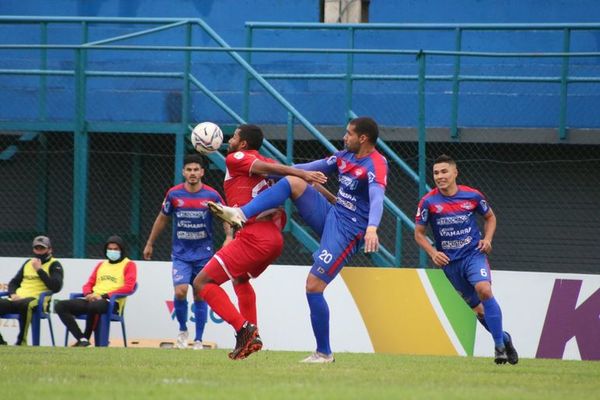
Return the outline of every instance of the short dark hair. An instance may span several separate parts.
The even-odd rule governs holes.
[[[261,128],[256,125],[248,124],[243,124],[238,127],[240,140],[243,140],[247,142],[249,150],[259,150],[262,145],[263,140],[264,136]]]
[[[378,126],[374,119],[367,117],[358,117],[350,120],[349,124],[353,126],[356,132],[360,135],[366,135],[368,138],[370,143],[375,144],[377,141],[379,135],[379,131]]]
[[[456,163],[454,159],[448,155],[446,154],[442,154],[435,159],[434,164],[443,163],[447,163],[452,165],[456,165]]]
[[[184,166],[188,164],[195,163],[199,164],[201,168],[204,168],[204,159],[201,155],[197,154],[189,154],[185,155],[183,164]]]

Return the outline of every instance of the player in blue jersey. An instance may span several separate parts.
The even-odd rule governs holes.
[[[203,184],[201,180],[204,174],[201,155],[194,154],[185,156],[183,171],[184,182],[169,189],[164,200],[160,211],[155,221],[143,252],[144,258],[149,261],[152,256],[154,243],[159,235],[173,218],[172,255],[172,274],[174,289],[174,306],[176,318],[179,324],[179,333],[177,338],[176,347],[181,348],[188,348],[188,332],[187,328],[188,310],[187,294],[188,285],[192,285],[194,279],[214,253],[214,247],[212,237],[212,216],[207,207],[207,201],[222,203],[223,201],[219,193],[210,186]],[[202,337],[207,318],[207,304],[194,294],[194,313],[196,330],[193,348],[197,350],[202,349]],[[232,231],[228,224],[223,224],[226,234],[226,243],[232,239]]]
[[[336,152],[328,158],[304,164],[295,164],[296,168],[327,173],[338,172],[340,187],[332,205],[325,196],[312,186],[302,179],[291,176],[286,177],[270,188],[262,192],[250,202],[240,208],[235,208],[209,204],[216,215],[233,225],[241,226],[248,219],[264,211],[281,205],[288,197],[293,200],[302,218],[321,237],[319,249],[313,254],[314,262],[306,282],[307,299],[311,313],[311,322],[317,345],[316,352],[301,361],[309,363],[329,363],[334,361],[329,338],[329,308],[323,294],[324,290],[363,243],[366,253],[376,252],[380,246],[377,231],[383,212],[384,193],[387,182],[387,160],[374,148],[378,137],[378,127],[375,121],[367,116],[352,119],[347,126],[344,138],[345,149]]]
[[[415,239],[419,246],[425,250],[436,266],[443,268],[445,274],[455,289],[476,314],[479,321],[492,335],[495,345],[495,363],[500,364],[516,364],[519,358],[509,334],[503,330],[501,309],[493,295],[491,287],[491,274],[487,256],[492,251],[492,241],[496,228],[496,217],[483,195],[477,190],[467,186],[457,184],[458,171],[455,161],[447,155],[443,155],[434,160],[433,175],[436,187],[422,198],[419,204],[416,216]],[[435,240],[435,247],[431,245],[426,236],[426,227],[428,223],[431,227]],[[483,237],[479,229],[475,214],[483,215],[484,221]]]

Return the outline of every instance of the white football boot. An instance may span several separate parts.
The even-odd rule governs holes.
[[[331,363],[335,362],[335,358],[334,358],[333,354],[327,355],[324,354],[319,352],[314,352],[314,353],[299,362],[304,363]]]
[[[203,350],[203,345],[202,341],[197,340],[193,342],[192,349],[194,350]]]
[[[208,201],[207,204],[211,212],[216,216],[228,223],[235,228],[242,228],[247,219],[243,213],[240,208],[224,206],[224,205],[210,201]]]
[[[176,343],[175,347],[179,349],[187,349],[188,347],[188,331],[180,331],[177,337]]]

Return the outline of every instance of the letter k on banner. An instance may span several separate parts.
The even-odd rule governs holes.
[[[576,306],[582,284],[582,280],[558,279],[555,282],[536,355],[537,358],[563,358],[566,343],[575,336],[582,360],[600,360],[600,289],[597,290],[577,307]]]

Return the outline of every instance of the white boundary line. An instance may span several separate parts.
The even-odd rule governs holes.
[[[428,298],[433,308],[436,313],[441,324],[448,336],[457,353],[462,356],[466,356],[467,354],[450,323],[429,280],[429,278],[425,270],[421,268],[416,270],[424,288]]]

